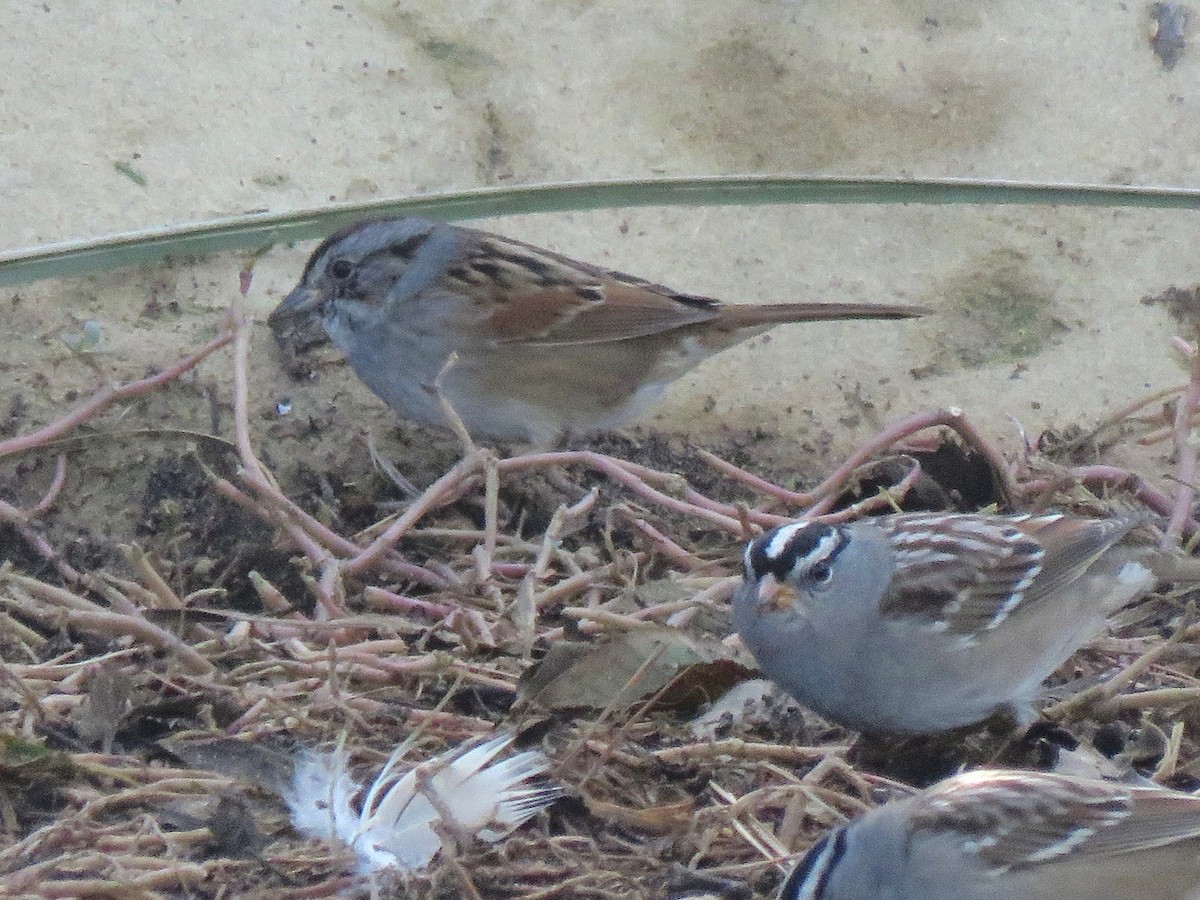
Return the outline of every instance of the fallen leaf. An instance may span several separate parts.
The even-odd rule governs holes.
[[[553,646],[543,661],[523,677],[518,696],[520,704],[535,704],[547,709],[593,708],[625,708],[656,693],[669,685],[668,692],[676,697],[699,703],[724,693],[727,683],[709,693],[702,686],[707,676],[703,668],[719,660],[722,664],[712,671],[724,671],[732,653],[715,639],[695,638],[672,628],[649,627],[620,632],[605,642],[584,644],[563,642]],[[684,675],[693,666],[702,670]],[[722,674],[719,681],[728,682],[728,674]],[[680,678],[677,691],[673,683]]]

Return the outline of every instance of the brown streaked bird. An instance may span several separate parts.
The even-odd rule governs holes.
[[[1200,798],[1181,792],[1036,772],[994,770],[957,775],[911,797],[884,805],[821,839],[801,859],[779,893],[779,900],[1198,900],[1200,896]]]
[[[833,721],[867,732],[934,733],[974,724],[1000,710],[1008,709],[1024,724],[1035,718],[1034,702],[1042,683],[1080,647],[1103,630],[1109,615],[1146,594],[1174,564],[1175,554],[1122,541],[1142,520],[1135,516],[1095,519],[1050,512],[1033,515],[929,512],[888,515],[838,525],[804,520],[775,528],[751,542],[744,553],[745,575],[733,598],[733,625],[765,675],[802,703]]]
[[[365,384],[402,417],[426,424],[445,424],[432,384],[453,352],[458,358],[442,379],[441,389],[473,435],[547,445],[566,431],[582,432],[619,426],[639,414],[674,380],[711,355],[780,323],[846,319],[903,319],[923,314],[913,306],[855,303],[803,303],[727,305],[711,298],[687,294],[497,235],[415,217],[364,221],[333,234],[313,252],[299,283],[268,319],[276,334],[304,331],[304,323],[317,319]]]

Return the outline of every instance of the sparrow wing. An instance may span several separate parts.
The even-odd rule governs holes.
[[[1099,857],[1142,851],[1200,837],[1200,798],[1178,792],[1045,773],[981,771],[956,777],[916,797],[911,829],[957,834],[962,838],[964,852],[976,854],[991,866],[1001,869],[1025,868],[1071,855]]]
[[[976,516],[941,514],[896,515],[881,518],[875,522],[887,533],[895,554],[895,574],[879,608],[884,617],[923,619],[953,633],[968,635],[999,624],[1022,602],[1042,570],[1046,554],[1041,544],[1002,517]]]
[[[638,278],[588,265],[531,245],[475,231],[477,239],[461,265],[453,267],[446,274],[484,310],[498,342],[550,346],[618,341],[657,334],[716,319],[721,307],[715,300],[682,294]]]
[[[1078,578],[1137,523],[1132,519],[1095,520],[1052,513],[1019,517],[922,513],[881,517],[877,522],[888,534],[896,555],[896,574],[879,608],[884,616],[924,618],[950,632],[970,636],[998,625],[1020,608],[1049,598]]]
[[[498,342],[545,346],[614,342],[660,334],[710,322],[728,338],[715,340],[719,344],[733,343],[739,330],[786,322],[862,318],[906,318],[923,312],[914,307],[854,303],[724,304],[712,298],[678,292],[665,286],[616,271],[602,269],[531,245],[479,232],[472,232],[476,240],[459,265],[446,272],[462,291],[475,298],[480,308],[489,309],[488,320]]]

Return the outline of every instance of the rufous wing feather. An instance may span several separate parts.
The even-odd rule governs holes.
[[[721,307],[714,301],[688,302],[637,286],[607,280],[591,284],[547,288],[523,294],[509,295],[490,317],[492,328],[501,342],[518,342],[545,346],[612,342],[659,334],[718,319]]]

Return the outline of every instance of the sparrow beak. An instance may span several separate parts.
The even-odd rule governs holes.
[[[291,291],[271,313],[268,318],[268,323],[273,329],[299,318],[314,314],[319,307],[323,298],[320,292],[307,285],[301,284]]]
[[[267,321],[277,343],[289,354],[293,356],[329,341],[318,312],[323,297],[318,292],[302,284],[289,293],[284,299],[270,314]]]
[[[759,612],[778,612],[789,609],[795,602],[797,598],[796,591],[785,583],[781,582],[773,575],[769,573],[760,578],[757,591],[757,604]]]

